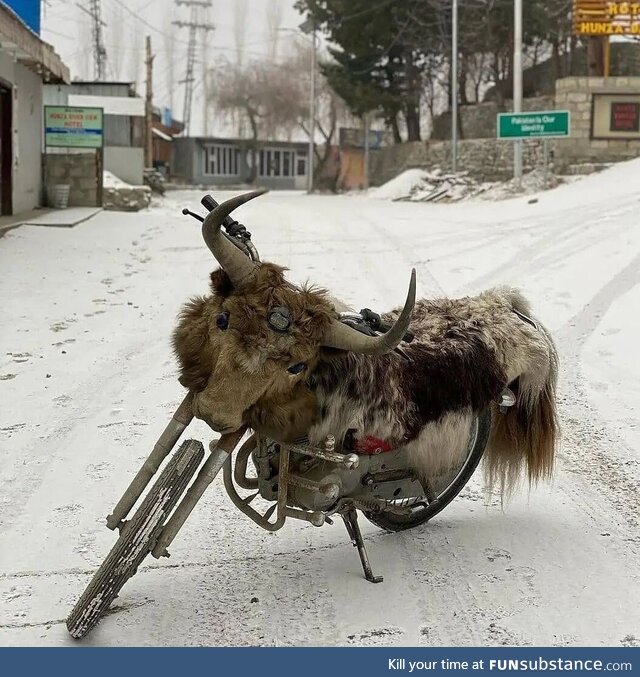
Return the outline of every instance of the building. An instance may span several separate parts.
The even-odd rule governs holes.
[[[40,3],[26,0],[7,3],[0,0],[0,215],[13,214],[32,209],[43,203],[41,160],[43,129],[43,83],[69,83],[69,70],[51,46],[41,40],[38,34]]]
[[[168,175],[170,170],[174,136],[183,132],[185,125],[181,122],[173,119],[170,109],[166,108],[161,109],[154,107],[152,113],[152,125],[153,167]]]
[[[74,81],[69,85],[45,86],[44,105],[63,106],[96,107],[103,108],[104,119],[104,168],[122,180],[133,185],[142,185],[144,164],[144,126],[145,104],[144,99],[136,95],[135,84],[127,82],[115,82]]]
[[[259,141],[255,153],[251,149],[251,141],[246,139],[228,139],[208,137],[173,138],[171,173],[174,179],[193,185],[229,186],[256,183],[261,186],[272,189],[293,189],[300,190],[307,188],[308,156],[308,144],[303,142]]]

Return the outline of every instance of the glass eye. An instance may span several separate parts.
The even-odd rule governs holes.
[[[305,370],[306,366],[305,363],[296,363],[288,368],[287,371],[292,374],[298,374]]]
[[[218,315],[216,319],[216,325],[219,329],[224,330],[228,329],[229,321],[229,313],[224,312]]]

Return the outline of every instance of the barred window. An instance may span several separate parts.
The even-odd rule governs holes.
[[[216,176],[235,176],[239,175],[240,156],[240,149],[231,145],[207,145],[204,150],[204,174]]]
[[[259,163],[259,177],[294,177],[296,169],[296,151],[283,149],[264,148],[260,150]]]

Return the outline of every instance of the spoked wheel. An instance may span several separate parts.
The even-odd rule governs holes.
[[[185,490],[204,457],[203,445],[195,440],[186,440],[177,450],[130,521],[123,527],[119,538],[68,617],[66,623],[69,633],[76,639],[82,638],[94,627],[116,597],[128,579],[136,573],[138,567],[153,548],[166,520]]]
[[[408,511],[402,513],[384,510],[376,513],[367,511],[364,512],[365,517],[377,526],[389,531],[399,531],[415,527],[426,522],[443,510],[462,490],[475,471],[482,457],[489,437],[491,426],[491,414],[489,408],[474,417],[471,428],[467,446],[467,453],[462,465],[455,469],[445,477],[439,478],[430,485],[430,496],[417,497],[414,503],[408,507]],[[389,508],[393,507],[395,502],[400,506],[406,506],[407,500],[389,502]]]

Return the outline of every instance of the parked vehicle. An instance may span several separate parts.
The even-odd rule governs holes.
[[[296,287],[285,280],[282,267],[261,262],[249,232],[229,215],[235,208],[262,193],[254,192],[218,204],[208,195],[201,202],[210,212],[205,218],[183,209],[202,223],[203,238],[222,268],[211,274],[212,295],[191,300],[181,312],[173,340],[180,367],[180,382],[188,391],[150,454],[106,521],[108,528],[119,531],[119,538],[67,619],[68,630],[75,639],[88,634],[148,554],[162,558],[208,486],[222,469],[224,489],[237,509],[267,531],[277,531],[291,518],[319,527],[341,517],[358,552],[366,580],[379,584],[384,579],[373,572],[358,524],[358,511],[379,527],[394,532],[422,525],[448,506],[469,480],[486,450],[488,480],[506,490],[524,468],[532,481],[550,475],[556,442],[555,385],[558,362],[553,344],[544,328],[531,318],[527,303],[515,290],[493,289],[475,298],[416,301],[416,278],[414,270],[403,308],[381,316],[367,308],[357,313],[345,309],[321,290]],[[173,450],[195,415],[222,436],[210,443],[208,455],[201,441],[187,439]],[[158,477],[131,518],[129,513],[157,473]]]

